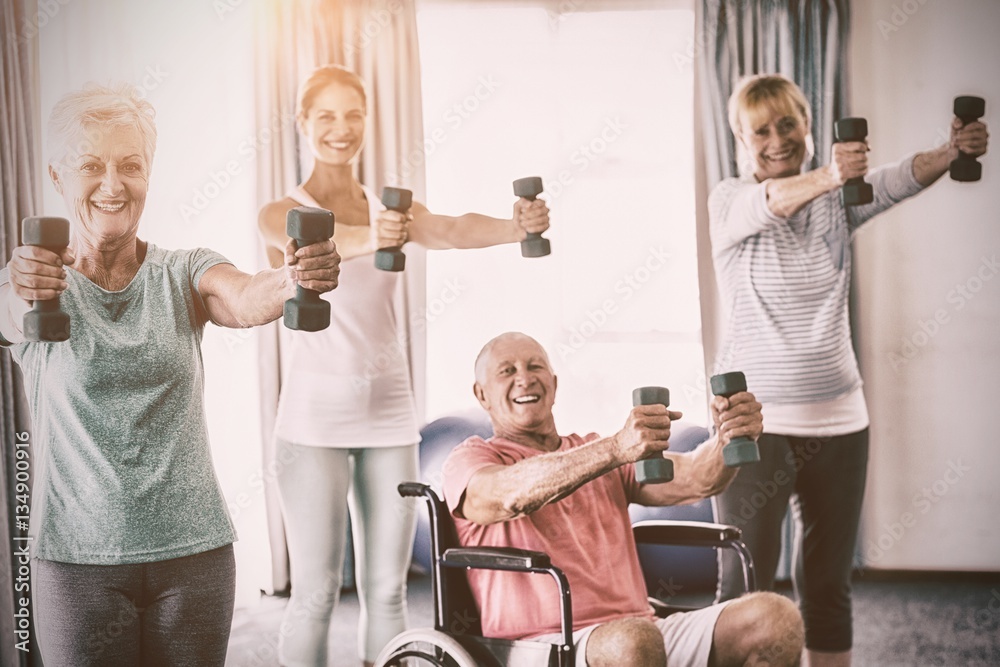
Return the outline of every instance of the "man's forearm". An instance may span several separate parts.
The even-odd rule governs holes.
[[[512,465],[484,470],[474,489],[472,483],[466,493],[464,516],[477,523],[487,524],[511,520],[531,513],[570,494],[584,484],[618,467],[622,463],[615,454],[614,438],[604,438],[564,452],[555,452],[529,458]]]

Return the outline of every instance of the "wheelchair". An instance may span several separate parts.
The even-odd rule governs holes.
[[[401,496],[425,499],[430,513],[431,549],[431,581],[434,604],[434,627],[410,629],[398,635],[383,648],[376,661],[376,667],[421,667],[427,665],[439,667],[570,667],[574,664],[573,631],[571,593],[566,577],[545,553],[513,548],[471,548],[459,546],[456,530],[446,504],[429,485],[408,481],[397,488]],[[511,640],[483,637],[478,611],[465,574],[468,569],[487,569],[547,575],[554,579],[560,603],[562,643],[554,644],[525,640]],[[717,524],[697,522],[649,520],[632,524],[636,544],[726,548],[734,550],[742,563],[744,586],[747,591],[756,590],[752,557],[742,541],[739,528]],[[649,600],[658,617],[693,609],[668,605],[654,598]]]

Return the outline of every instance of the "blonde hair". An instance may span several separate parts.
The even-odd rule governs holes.
[[[315,99],[319,92],[332,84],[341,84],[352,88],[358,92],[361,98],[363,108],[367,110],[367,95],[363,81],[355,73],[340,65],[325,65],[314,70],[300,86],[297,100],[296,117],[300,120],[304,120]]]
[[[742,140],[743,131],[751,130],[759,122],[774,115],[796,115],[806,124],[806,161],[810,161],[815,153],[814,141],[811,132],[811,111],[809,103],[801,90],[794,82],[779,74],[758,74],[743,78],[737,84],[728,102],[728,118],[730,127],[737,141],[737,147],[743,157],[739,162],[742,171],[748,162],[755,167],[754,156],[747,151]],[[746,115],[751,127],[746,128],[742,127],[741,118]]]
[[[141,135],[148,170],[150,169],[156,145],[155,110],[135,86],[123,82],[108,87],[92,83],[86,85],[83,89],[66,94],[55,104],[49,120],[50,164],[54,166],[59,164],[73,148],[79,153],[85,152],[91,141],[89,137],[76,146],[70,146],[71,141],[78,138],[81,129],[85,133],[88,125],[117,126],[135,127]]]

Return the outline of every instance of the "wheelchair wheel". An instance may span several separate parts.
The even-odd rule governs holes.
[[[395,637],[383,648],[375,662],[376,667],[477,667],[477,663],[463,646],[449,635],[429,628],[419,628],[406,631]]]

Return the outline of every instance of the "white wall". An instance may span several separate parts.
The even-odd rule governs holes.
[[[882,215],[863,229],[855,239],[855,337],[872,420],[871,455],[860,548],[866,566],[878,569],[1000,570],[1000,440],[995,417],[1000,407],[1000,201],[1000,3],[993,0],[873,0],[852,3],[851,114],[869,118],[872,164],[880,164],[938,144],[946,138],[954,96],[968,93],[986,98],[986,122],[994,132],[992,152],[983,158],[983,181],[964,185],[944,178],[926,192]]]

